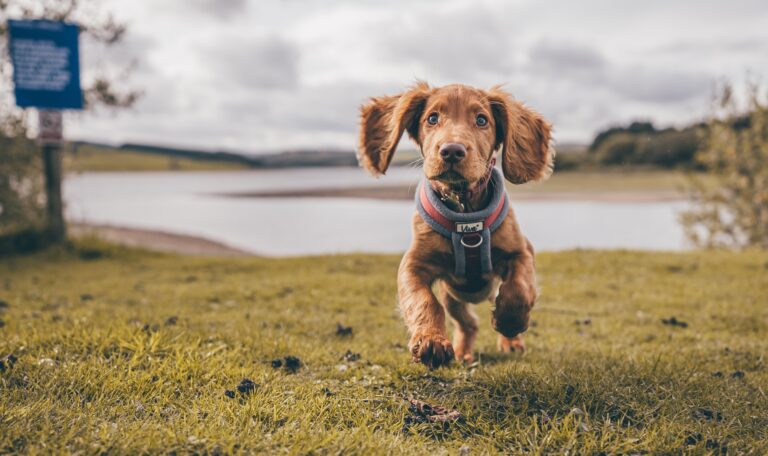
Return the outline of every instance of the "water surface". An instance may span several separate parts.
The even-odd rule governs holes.
[[[374,179],[358,168],[313,168],[305,169],[239,171],[90,173],[68,176],[64,186],[68,218],[74,221],[167,231],[203,237],[254,253],[277,256],[353,252],[402,252],[408,247],[411,236],[410,227],[414,209],[414,202],[348,198],[231,198],[216,195],[228,193],[406,184],[415,185],[422,173],[417,169],[393,167],[384,178]],[[513,201],[512,206],[523,231],[539,250],[557,250],[577,248],[616,248],[678,250],[686,247],[682,230],[677,220],[677,213],[687,205],[682,202]]]

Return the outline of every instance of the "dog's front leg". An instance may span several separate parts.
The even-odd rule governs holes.
[[[521,252],[510,260],[504,280],[500,287],[499,292],[496,298],[492,321],[494,329],[500,333],[499,342],[499,348],[506,352],[511,351],[524,350],[525,347],[519,335],[527,329],[531,310],[535,303],[537,297],[534,256],[533,251],[529,244],[527,249]]]
[[[433,369],[449,363],[454,357],[454,350],[446,335],[444,309],[430,289],[437,272],[406,254],[401,263],[398,274],[398,291],[400,308],[411,336],[408,348],[412,355],[414,361],[420,362]]]

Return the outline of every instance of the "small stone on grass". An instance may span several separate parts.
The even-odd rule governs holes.
[[[694,446],[703,439],[703,437],[701,433],[696,433],[698,434],[691,434],[686,437],[685,444],[687,446]]]
[[[286,357],[280,358],[275,359],[270,362],[273,369],[278,369],[283,368],[286,372],[290,373],[294,373],[301,368],[302,364],[299,358],[291,355],[287,355]]]
[[[342,325],[341,323],[337,323],[336,328],[336,335],[340,337],[342,337],[349,336],[353,334],[353,330],[352,327]]]
[[[251,394],[256,388],[256,384],[251,380],[245,377],[237,386],[236,388],[239,393],[243,395]]]
[[[342,355],[341,359],[348,362],[353,362],[357,361],[361,359],[361,355],[358,353],[352,352],[351,350],[347,350],[345,354],[343,355]]]
[[[142,330],[143,331],[148,334],[154,333],[158,331],[159,331],[160,327],[158,324],[151,324],[147,323],[143,325]]]
[[[697,408],[693,413],[694,418],[700,420],[709,421],[713,421],[721,422],[723,419],[721,412],[712,410],[707,408]]]
[[[10,354],[0,359],[0,372],[2,372],[6,370],[8,370],[13,367],[13,365],[18,361],[17,357],[12,354]]]
[[[674,316],[672,316],[672,317],[664,319],[661,320],[664,325],[680,327],[681,328],[686,328],[688,327],[688,323],[684,321],[680,320],[679,320]]]
[[[292,373],[296,372],[301,366],[301,362],[299,358],[294,356],[289,355],[284,358],[284,367],[287,372]]]

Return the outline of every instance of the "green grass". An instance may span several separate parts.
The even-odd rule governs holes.
[[[482,325],[477,347],[480,362],[474,367],[453,366],[430,372],[410,362],[403,346],[408,339],[395,305],[396,256],[353,255],[287,259],[179,257],[118,248],[90,241],[68,248],[0,261],[0,298],[10,305],[0,316],[0,355],[13,353],[19,361],[0,375],[0,450],[35,453],[250,452],[301,454],[458,454],[464,445],[473,454],[499,453],[570,454],[702,454],[718,452],[764,454],[768,451],[768,336],[768,253],[649,253],[582,251],[539,254],[537,259],[542,295],[526,338],[530,350],[525,356],[496,354],[487,303],[478,307]],[[407,396],[460,410],[465,419],[449,425],[418,424],[403,432]],[[270,360],[287,355],[299,356],[304,366],[293,374],[271,368]],[[246,377],[258,384],[253,395],[228,399],[223,393]],[[665,326],[659,320],[673,316],[688,323],[688,328]],[[355,329],[351,337],[335,336],[337,321]],[[341,360],[347,349],[362,355],[356,363]]]
[[[102,148],[90,145],[80,145],[76,153],[68,152],[64,155],[64,167],[66,172],[83,172],[87,171],[94,172],[117,171],[195,171],[218,170],[231,170],[248,169],[247,166],[235,163],[220,161],[207,161],[159,155],[126,150],[117,150]]]

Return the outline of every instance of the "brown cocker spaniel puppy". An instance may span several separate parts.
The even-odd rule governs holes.
[[[519,184],[548,177],[552,171],[554,151],[550,144],[551,127],[542,117],[497,87],[486,91],[458,84],[435,88],[419,83],[401,95],[373,98],[362,109],[358,159],[363,167],[376,176],[385,174],[404,130],[419,145],[423,158],[425,179],[416,194],[417,210],[413,218],[413,242],[401,262],[398,273],[398,290],[400,307],[411,336],[409,346],[413,359],[433,368],[449,363],[455,356],[466,362],[473,361],[472,346],[478,330],[477,319],[469,305],[488,299],[495,304],[492,313],[493,328],[500,333],[498,347],[505,352],[525,349],[519,334],[527,329],[531,310],[537,297],[533,246],[521,232],[508,202],[501,173],[494,168],[496,150],[501,150],[502,175],[512,183]],[[448,339],[445,322],[446,310],[456,326],[452,344]]]

